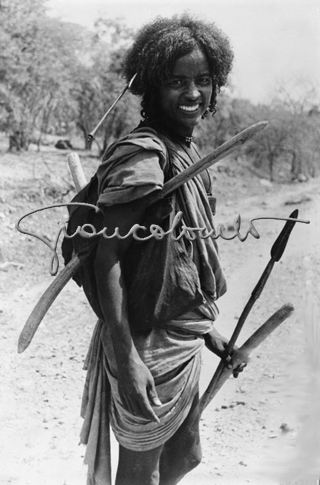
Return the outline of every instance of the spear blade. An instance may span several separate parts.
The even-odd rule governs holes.
[[[293,228],[297,221],[288,220],[273,245],[271,249],[271,257],[273,261],[277,262],[280,260],[285,249],[290,235]],[[299,212],[296,208],[289,216],[290,219],[297,219]]]

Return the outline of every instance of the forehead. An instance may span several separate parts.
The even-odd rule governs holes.
[[[177,59],[172,72],[172,76],[188,76],[192,74],[203,73],[209,73],[210,69],[208,61],[204,53],[199,49],[194,49],[192,52]]]

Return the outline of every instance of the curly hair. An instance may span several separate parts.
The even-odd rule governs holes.
[[[157,88],[170,77],[177,59],[192,52],[195,48],[199,48],[205,54],[211,71],[213,88],[209,107],[209,111],[214,115],[217,95],[221,87],[226,84],[228,75],[232,67],[233,53],[228,39],[222,31],[213,23],[195,19],[186,13],[179,16],[168,18],[158,17],[152,22],[145,25],[138,33],[134,43],[128,51],[124,61],[123,73],[128,83],[137,71],[137,75],[131,88],[131,93],[142,96],[142,117],[152,120],[157,116],[156,102],[157,98]]]

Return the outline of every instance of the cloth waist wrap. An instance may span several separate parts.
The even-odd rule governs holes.
[[[153,408],[160,420],[160,424],[133,415],[124,408],[118,393],[117,368],[108,328],[101,320],[98,321],[91,341],[85,364],[87,375],[82,402],[81,415],[84,419],[80,437],[82,443],[87,445],[85,462],[88,466],[88,485],[105,485],[108,466],[109,420],[116,438],[123,447],[136,451],[146,451],[160,446],[173,436],[190,411],[193,398],[198,389],[201,361],[201,350],[204,345],[203,335],[212,329],[217,309],[211,305],[202,308],[203,312],[198,311],[190,312],[179,319],[170,322],[161,328],[155,328],[150,331],[133,333],[133,340],[140,356],[151,372],[155,381],[156,389],[163,406]],[[108,394],[112,395],[108,407]],[[111,394],[108,390],[110,382]]]

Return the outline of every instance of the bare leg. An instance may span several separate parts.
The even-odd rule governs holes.
[[[161,453],[163,446],[144,452],[138,452],[126,449],[120,446],[119,451],[119,462],[116,480],[116,485],[159,485],[159,462]]]
[[[173,437],[165,443],[160,460],[160,485],[176,485],[183,477],[200,463],[202,456],[199,431],[199,419],[192,423],[190,419],[192,411],[199,401],[199,393],[197,393],[195,397],[189,414]]]

